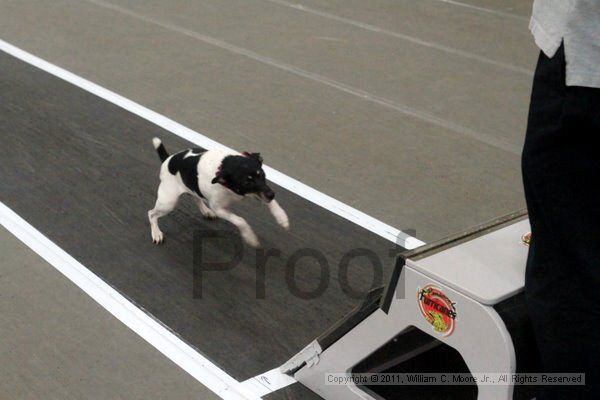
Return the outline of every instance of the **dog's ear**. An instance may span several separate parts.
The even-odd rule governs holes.
[[[249,153],[245,152],[244,155],[246,155],[248,157],[256,159],[262,166],[263,160],[263,159],[260,153]]]

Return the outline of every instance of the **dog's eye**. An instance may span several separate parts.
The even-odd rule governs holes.
[[[252,180],[255,178],[251,175],[248,175],[247,179],[248,177],[248,180]]]

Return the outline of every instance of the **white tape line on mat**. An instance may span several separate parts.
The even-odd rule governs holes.
[[[296,383],[295,379],[282,373],[278,368],[276,368],[242,382],[241,385],[244,389],[257,395],[262,396]]]

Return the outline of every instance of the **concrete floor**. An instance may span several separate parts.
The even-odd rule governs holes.
[[[7,231],[0,226],[0,314],[3,318],[0,327],[0,399],[54,399],[58,400],[77,399],[215,399],[219,398],[117,320],[56,270]]]
[[[109,88],[233,148],[262,151],[268,164],[399,229],[414,228],[421,239],[431,241],[524,206],[518,160],[524,133],[532,72],[537,53],[528,34],[523,2],[482,1],[501,15],[436,0],[414,1],[304,1],[301,11],[280,0],[180,1],[101,0],[19,1],[1,0],[0,5],[0,37],[20,47]]]

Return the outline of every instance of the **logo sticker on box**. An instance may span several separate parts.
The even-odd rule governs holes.
[[[444,336],[448,336],[453,333],[455,326],[457,314],[455,304],[437,287],[433,285],[428,285],[422,288],[418,288],[417,293],[417,298],[420,310],[425,319],[431,324],[434,331]]]

